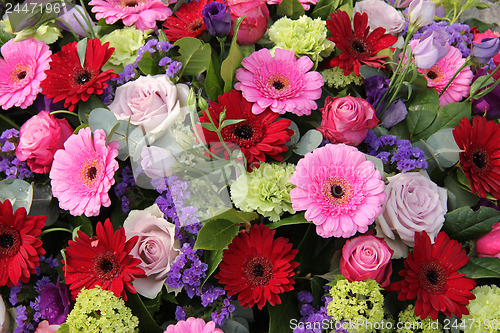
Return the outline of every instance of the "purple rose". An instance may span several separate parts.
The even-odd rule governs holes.
[[[222,3],[217,1],[213,1],[206,5],[204,7],[202,11],[203,21],[207,28],[210,34],[217,37],[223,37],[228,35],[231,29],[231,16],[229,7],[227,7],[225,3]]]
[[[473,43],[471,53],[474,61],[478,63],[485,64],[489,62],[491,58],[497,55],[500,50],[500,37],[493,38],[485,38],[479,43]]]
[[[412,48],[415,64],[418,67],[424,69],[428,69],[435,65],[438,61],[445,57],[449,50],[448,39],[448,34],[441,28],[431,31],[427,30],[418,41],[418,43]]]
[[[68,287],[64,284],[59,282],[55,285],[49,282],[39,291],[40,305],[40,312],[43,317],[48,320],[50,325],[56,324],[57,325],[64,323],[70,311],[70,300]]]

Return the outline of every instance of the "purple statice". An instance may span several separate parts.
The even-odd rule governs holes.
[[[22,289],[23,285],[24,284],[20,281],[18,285],[17,286],[13,285],[10,289],[9,302],[14,306],[19,303],[18,294]]]
[[[200,292],[198,287],[201,285],[201,280],[206,277],[206,270],[208,269],[208,265],[202,262],[200,258],[202,254],[202,250],[197,251],[192,249],[192,245],[189,243],[183,243],[180,253],[172,265],[167,277],[166,284],[173,289],[180,289],[183,285],[190,298],[194,297],[195,294]]]
[[[160,60],[158,64],[160,67],[164,67],[166,66],[172,62],[172,59],[169,57],[164,57],[161,59]]]
[[[427,26],[422,27],[421,32],[414,33],[413,39],[419,39],[425,32],[429,31],[433,31],[437,29],[442,28],[448,35],[448,40],[449,44],[459,49],[463,57],[468,57],[470,54],[470,46],[474,38],[474,36],[469,26],[465,24],[458,23],[454,23],[450,25],[445,21],[440,21],[438,22],[434,22]]]
[[[186,312],[184,308],[180,306],[177,306],[175,312],[175,320],[178,321],[182,321],[186,319]]]
[[[203,286],[201,292],[200,291],[201,302],[202,306],[206,307],[213,304],[218,298],[225,295],[225,290],[219,287],[215,287],[208,283]]]
[[[322,298],[322,302],[323,306],[318,309],[314,308],[311,304],[313,300],[309,295],[299,293],[298,296],[299,302],[303,303],[301,306],[301,312],[302,317],[297,324],[297,326],[293,329],[293,333],[322,333],[323,331],[324,323],[332,323],[332,317],[327,314],[327,306],[331,299],[330,297],[324,296]],[[339,324],[339,328],[335,332],[340,333],[342,328]]]
[[[138,68],[137,61],[139,61],[140,60],[136,60],[136,62],[126,65],[124,67],[123,71],[120,73],[118,73],[119,77],[115,79],[112,80],[114,80],[120,85],[121,85],[135,78],[137,74],[136,74],[135,70]]]
[[[309,304],[313,302],[313,297],[311,293],[305,290],[301,291],[297,294],[298,301],[303,303],[307,303]]]
[[[18,142],[19,135],[19,131],[15,129],[6,129],[0,136],[0,174],[3,173],[6,179],[24,179],[33,177],[33,174],[25,161],[21,161],[17,158],[15,154],[16,146]]]
[[[25,305],[20,305],[15,308],[15,321],[17,325],[18,326],[14,329],[13,333],[30,333],[34,331],[35,330],[34,326],[29,320],[29,314],[27,309]]]
[[[122,169],[121,174],[121,181],[116,184],[114,188],[115,195],[121,200],[121,207],[123,212],[126,213],[130,210],[130,197],[126,195],[126,192],[133,187],[136,186],[135,180],[131,169],[128,165]]]
[[[429,166],[426,160],[424,151],[419,148],[413,147],[410,141],[406,140],[399,140],[395,135],[384,135],[377,138],[375,134],[370,130],[364,141],[364,149],[367,154],[379,158],[389,170],[386,171],[391,172],[397,171],[406,172],[419,169],[425,169]]]
[[[146,44],[138,49],[137,54],[138,56],[142,56],[145,52],[149,52],[151,54],[157,51],[156,46],[158,44],[158,40],[156,39],[152,39],[148,41],[147,40]]]
[[[167,41],[159,41],[156,46],[157,50],[165,52],[168,52],[173,46],[172,44]]]
[[[174,62],[170,63],[166,70],[166,75],[170,77],[172,77],[181,69],[182,65],[182,63],[178,61],[172,61]]]

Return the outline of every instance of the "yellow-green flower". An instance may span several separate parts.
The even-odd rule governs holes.
[[[112,68],[117,72],[122,72],[124,66],[132,63],[136,60],[138,49],[144,45],[147,34],[146,35],[141,31],[132,26],[115,30],[109,34],[106,35],[101,38],[101,42],[103,43],[109,42],[111,47],[116,48],[109,60],[108,63],[103,66],[103,71]]]
[[[500,313],[498,310],[500,307],[500,288],[494,285],[489,286],[480,286],[473,289],[472,292],[476,297],[475,299],[470,301],[467,307],[470,313],[462,317],[462,325],[458,326],[466,333],[471,333],[500,332]]]
[[[295,170],[295,165],[286,163],[282,164],[273,164],[263,162],[258,169],[254,169],[251,173],[242,174],[231,186],[231,198],[236,207],[245,212],[256,211],[265,217],[267,217],[274,222],[279,221],[280,217],[284,212],[295,213],[291,203],[290,192],[294,186],[290,181],[291,176]]]
[[[308,56],[315,62],[319,62],[325,57],[330,55],[334,48],[334,43],[327,39],[327,31],[326,22],[319,18],[313,19],[305,15],[296,20],[292,20],[286,17],[281,18],[270,27],[268,32],[270,40],[274,42],[277,48],[280,48],[293,51],[297,57]]]
[[[413,305],[409,305],[406,309],[400,312],[398,316],[399,323],[397,329],[397,333],[415,333],[419,332],[424,333],[433,333],[442,332],[442,325],[437,321],[432,321],[429,315],[424,321],[415,316],[414,307]]]
[[[355,324],[355,329],[357,333],[370,332],[376,332],[376,328],[380,326],[383,321],[387,322],[384,318],[384,299],[380,291],[380,286],[376,281],[369,279],[362,281],[355,281],[351,282],[340,276],[330,284],[332,287],[329,292],[332,299],[327,306],[328,315],[330,315],[335,322],[345,321],[353,324],[345,324],[344,327],[350,327]]]
[[[344,74],[343,69],[338,67],[334,67],[329,69],[326,69],[320,72],[326,85],[330,87],[334,87],[336,89],[342,89],[351,83],[357,85],[361,85],[363,82],[363,78],[360,76],[358,76],[353,72],[346,76]]]
[[[133,316],[131,310],[127,307],[122,299],[115,296],[112,291],[102,290],[100,285],[93,289],[82,289],[78,295],[73,309],[68,316],[66,322],[69,328],[69,333],[75,333],[79,332],[92,333],[110,332],[117,333],[127,333],[138,332],[137,328],[139,321],[137,317]]]

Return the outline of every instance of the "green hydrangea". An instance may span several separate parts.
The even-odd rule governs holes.
[[[82,289],[78,295],[73,309],[68,316],[66,322],[69,328],[70,333],[82,332],[91,333],[109,332],[118,333],[124,333],[139,332],[137,328],[139,323],[138,318],[132,315],[131,310],[126,306],[124,301],[120,298],[116,297],[112,291],[103,290],[98,285],[95,289]]]
[[[274,222],[279,221],[280,217],[284,212],[295,213],[291,203],[290,192],[294,185],[290,182],[290,178],[295,170],[295,165],[286,163],[284,164],[273,164],[263,162],[258,169],[255,169],[250,173],[243,174],[234,181],[231,186],[231,198],[236,207],[245,212],[256,211],[265,217],[267,217]]]
[[[463,329],[465,333],[474,332],[480,333],[489,332],[500,332],[500,313],[498,310],[500,307],[500,288],[494,285],[490,286],[482,286],[474,288],[472,292],[476,297],[475,299],[470,301],[468,307],[470,314],[462,316],[462,324],[459,328]]]
[[[329,69],[326,69],[320,72],[326,85],[333,87],[337,89],[342,89],[350,84],[361,85],[363,84],[363,79],[361,76],[357,76],[353,71],[349,75],[345,76],[343,70],[338,67],[334,67]]]
[[[115,48],[115,49],[107,64],[102,68],[105,70],[112,68],[117,72],[121,72],[125,65],[132,63],[136,60],[138,49],[144,45],[146,36],[139,30],[132,26],[115,30],[109,34],[106,35],[101,38],[101,42],[103,43],[109,42],[111,47]]]
[[[292,20],[286,17],[281,18],[277,21],[269,28],[268,32],[270,40],[274,42],[277,48],[280,48],[293,51],[298,57],[305,56],[309,56],[313,61],[317,62],[321,61],[325,57],[329,56],[333,50],[335,44],[327,39],[327,31],[326,22],[319,18],[313,19],[305,15],[296,20]]]
[[[355,326],[355,331],[359,333],[368,332],[377,332],[376,327],[384,322],[384,298],[380,291],[380,286],[376,281],[369,279],[362,281],[356,281],[350,282],[343,277],[339,276],[335,281],[330,284],[332,287],[329,292],[332,299],[327,306],[328,315],[330,315],[335,322],[345,321],[350,322]],[[345,327],[352,327],[345,323]]]
[[[409,305],[406,309],[400,312],[398,316],[399,322],[400,327],[396,328],[398,333],[415,333],[419,332],[424,333],[430,333],[443,332],[442,325],[437,321],[432,321],[429,315],[424,321],[415,316],[414,307],[413,305]]]

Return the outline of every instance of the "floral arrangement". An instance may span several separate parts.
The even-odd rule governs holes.
[[[226,0],[94,0],[87,2],[29,0],[1,5],[0,46],[0,333],[51,332],[243,333],[400,332],[500,332],[500,209],[497,201],[500,197],[500,34],[497,26],[472,19],[461,21],[461,15],[470,8],[486,8],[479,0]]]

